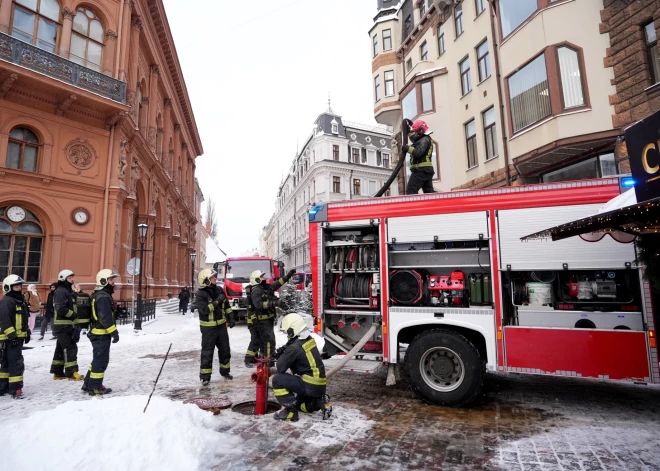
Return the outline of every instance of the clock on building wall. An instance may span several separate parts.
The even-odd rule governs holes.
[[[85,225],[89,222],[90,218],[90,213],[86,209],[81,207],[82,208],[77,208],[73,210],[72,215],[72,219],[74,223],[81,226]]]
[[[13,206],[9,208],[8,207],[7,214],[6,212],[8,218],[13,222],[17,223],[23,221],[26,217],[26,211],[22,208],[18,206]]]

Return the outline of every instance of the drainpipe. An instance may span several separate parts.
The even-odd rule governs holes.
[[[108,153],[108,164],[106,172],[106,178],[104,194],[103,222],[101,246],[101,266],[105,265],[106,248],[107,238],[107,224],[109,208],[109,192],[112,163],[112,157],[114,144],[115,126],[113,125],[110,131],[110,139]]]
[[[505,122],[504,105],[501,82],[499,50],[499,43],[495,44],[496,37],[495,18],[495,0],[489,0],[490,6],[490,16],[491,32],[494,44],[493,45],[496,79],[498,98],[500,105],[500,116],[502,137],[503,151],[505,162],[506,182],[507,186],[511,186],[511,177],[509,165],[508,140]]]
[[[121,1],[120,8],[119,17],[118,36],[117,41],[115,63],[113,73],[114,78],[118,78],[119,74],[120,58],[123,53],[121,42],[123,38],[123,21],[125,1]]]

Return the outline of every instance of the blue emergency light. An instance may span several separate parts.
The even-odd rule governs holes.
[[[635,180],[631,177],[623,177],[622,179],[621,177],[620,185],[625,188],[630,188],[634,186],[635,184]]]

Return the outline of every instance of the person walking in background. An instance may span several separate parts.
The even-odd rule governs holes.
[[[36,318],[39,314],[41,306],[41,301],[36,288],[35,284],[30,284],[24,297],[29,306],[29,315],[28,326],[31,331],[34,329]]]
[[[179,302],[179,310],[184,316],[187,312],[187,310],[190,299],[190,292],[188,291],[188,287],[184,287],[178,296]]]
[[[43,340],[49,323],[52,325],[52,320],[54,316],[54,294],[57,284],[52,282],[50,285],[50,290],[47,299],[45,309],[45,313],[42,320],[40,334],[41,332],[41,336],[39,340]],[[51,340],[55,339],[54,335]]]

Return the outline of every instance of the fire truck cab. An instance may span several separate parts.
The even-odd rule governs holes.
[[[521,236],[596,213],[600,206],[623,191],[618,177],[593,180],[326,203],[310,210],[310,240],[316,332],[324,337],[327,356],[350,351],[375,323],[378,328],[359,353],[388,364],[388,383],[402,372],[414,391],[425,401],[448,406],[465,406],[475,399],[482,388],[486,370],[504,372],[660,383],[650,287],[636,263],[635,244],[622,244],[607,236],[594,243],[575,237],[555,242],[548,240],[521,242]]]

